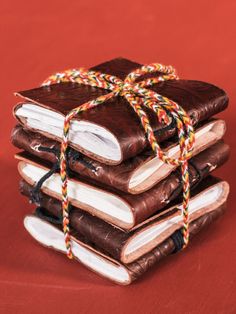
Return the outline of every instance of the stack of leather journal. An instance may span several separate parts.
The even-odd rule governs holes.
[[[138,278],[164,257],[181,250],[183,241],[180,230],[182,229],[182,189],[181,172],[179,167],[166,164],[154,155],[138,117],[123,96],[117,96],[103,104],[82,113],[71,122],[69,137],[69,148],[67,152],[68,176],[68,195],[70,203],[69,217],[73,256],[87,267],[119,284],[128,284]],[[45,86],[16,93],[21,99],[14,109],[14,115],[18,121],[11,134],[12,144],[22,150],[16,156],[18,163],[18,170],[22,178],[20,182],[20,192],[35,204],[36,210],[24,218],[24,226],[33,238],[45,246],[66,253],[62,227],[61,182],[59,170],[60,142],[62,138],[63,122],[66,114],[79,105],[107,93],[104,89],[71,82]],[[229,99],[223,90],[211,84],[198,81],[180,79],[160,82],[152,86],[152,90],[178,103],[190,116],[195,132],[195,142],[192,157],[189,161],[191,196],[189,207],[190,235],[190,250],[191,238],[224,213],[229,189],[228,182],[212,176],[212,172],[226,162],[229,156],[229,146],[222,141],[225,131],[225,122],[214,116],[226,109]],[[179,154],[178,138],[176,132],[176,124],[172,121],[167,126],[158,121],[156,115],[150,109],[144,109],[150,119],[157,141],[169,157],[176,158]],[[142,65],[126,59],[118,58],[91,68],[102,73],[115,75],[123,79],[132,71]]]

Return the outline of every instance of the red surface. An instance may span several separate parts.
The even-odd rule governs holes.
[[[73,313],[236,313],[236,261],[235,236],[236,212],[234,206],[236,201],[235,178],[235,115],[236,111],[235,78],[236,31],[235,24],[236,4],[234,0],[224,1],[187,0],[177,1],[144,0],[138,1],[120,1],[116,3],[112,1],[26,1],[1,1],[0,17],[1,33],[1,122],[0,126],[1,130],[1,203],[1,249],[3,253],[0,262],[0,313],[65,313]],[[227,121],[228,129],[225,139],[231,145],[232,153],[230,162],[216,173],[231,183],[231,196],[229,202],[228,211],[224,217],[206,230],[193,241],[190,248],[180,254],[168,258],[141,280],[128,287],[118,287],[90,272],[76,262],[71,262],[64,257],[43,248],[33,241],[23,228],[22,221],[24,215],[33,209],[18,192],[17,187],[19,177],[13,155],[15,151],[9,142],[10,131],[14,124],[11,114],[12,107],[16,101],[13,95],[14,91],[34,87],[56,70],[79,66],[90,66],[117,56],[123,56],[144,63],[156,61],[175,65],[181,77],[208,81],[223,87],[230,95],[230,108],[220,116]]]

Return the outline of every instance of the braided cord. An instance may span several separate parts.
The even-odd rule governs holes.
[[[89,71],[83,68],[69,70],[50,76],[42,85],[49,85],[64,82],[72,82],[102,88],[111,91],[111,92],[81,105],[70,111],[66,116],[64,121],[63,134],[60,157],[60,173],[62,184],[62,199],[63,221],[63,228],[68,258],[73,258],[71,246],[69,224],[69,209],[68,184],[66,154],[69,142],[69,133],[71,121],[82,112],[88,110],[101,104],[118,95],[125,97],[126,99],[138,116],[154,153],[164,162],[168,164],[181,167],[183,195],[183,207],[182,211],[183,223],[182,235],[183,234],[184,247],[186,247],[189,241],[189,218],[188,211],[190,196],[190,188],[188,164],[188,159],[191,158],[195,138],[194,131],[190,118],[183,108],[174,101],[146,88],[162,81],[178,79],[175,70],[172,66],[167,66],[157,63],[145,65],[128,74],[124,81],[118,77],[94,71]],[[170,119],[174,119],[176,123],[179,141],[180,154],[178,158],[170,158],[159,146],[147,115],[143,109],[143,106],[150,109],[156,113],[159,122],[170,123]],[[139,82],[135,81],[140,77],[148,73],[157,73],[161,74],[156,77],[146,79]]]

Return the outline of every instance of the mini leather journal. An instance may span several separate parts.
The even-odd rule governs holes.
[[[137,195],[133,195],[119,191],[111,187],[104,187],[104,185],[93,184],[89,181],[81,178],[75,175],[69,179],[68,191],[71,204],[82,209],[123,229],[129,230],[152,215],[160,210],[172,200],[181,194],[181,180],[179,171],[175,171],[165,179],[149,190],[143,193]],[[192,158],[190,165],[190,181],[194,184],[206,177],[210,172],[224,163],[228,159],[229,153],[229,147],[222,142],[218,142],[206,150]],[[51,165],[44,162],[36,157],[32,157],[25,153],[16,156],[20,161],[18,165],[18,169],[23,179],[32,185],[36,184],[50,169]],[[55,173],[43,183],[41,190],[47,194],[60,200],[60,178],[58,173]]]
[[[92,159],[84,155],[77,153],[73,148],[68,156],[68,162],[71,170],[77,173],[82,177],[89,178],[96,182],[99,182],[108,186],[114,186],[119,190],[133,194],[138,194],[146,191],[167,177],[176,167],[163,162],[149,149],[132,158],[123,162],[119,165],[113,166],[107,165]],[[56,141],[48,138],[42,135],[28,130],[19,125],[13,129],[11,138],[13,145],[45,160],[55,163],[59,155],[60,149],[60,144]],[[199,153],[219,141],[224,135],[226,127],[223,120],[213,119],[205,122],[195,129],[195,136],[196,138],[194,147],[193,156]],[[170,139],[161,144],[171,157],[179,154],[179,148],[176,141]]]
[[[118,260],[113,258],[103,250],[99,249],[93,242],[84,237],[77,230],[72,229],[72,248],[75,259],[93,271],[119,284],[126,285],[139,278],[146,272],[159,262],[160,260],[174,252],[176,248],[175,240],[170,236],[166,238],[163,236],[161,243],[156,246],[151,250],[134,261],[127,264],[122,263]],[[204,209],[200,215],[201,210],[197,213],[201,216],[193,220],[190,225],[190,237],[192,238],[204,228],[210,224],[224,213],[226,207],[226,203],[229,187],[226,182],[217,182],[213,180],[213,185],[202,191],[203,195],[199,195],[199,200],[197,206],[202,206]],[[64,240],[63,233],[58,226],[45,220],[41,217],[34,215],[25,216],[24,224],[29,233],[40,243],[45,246],[65,254],[66,250]],[[175,226],[172,231],[177,228],[181,228],[181,222],[178,226],[177,220],[174,220],[175,216],[171,216],[169,223]],[[110,242],[116,241],[116,237],[108,237]],[[202,196],[204,196],[205,204],[202,203]],[[153,222],[149,223],[155,225],[155,217]],[[208,194],[208,197],[205,197],[204,193]],[[161,221],[158,225],[161,226]],[[95,230],[90,231],[95,233]]]
[[[109,224],[102,220],[82,210],[75,207],[71,208],[71,215],[70,219],[72,228],[86,238],[90,242],[95,244],[97,248],[108,254],[113,258],[123,263],[128,264],[139,258],[149,252],[181,228],[181,217],[180,213],[181,205],[181,200],[179,199],[172,202],[161,211],[137,226],[128,232]],[[227,182],[221,181],[212,177],[208,177],[202,184],[195,189],[191,199],[189,208],[190,222],[192,222],[199,218],[216,209],[219,204],[226,201],[229,188]],[[42,200],[40,210],[37,214],[45,219],[48,217],[50,222],[54,216],[55,221],[60,225],[62,219],[61,214],[61,204],[57,199],[50,197],[45,194],[41,194]],[[32,187],[24,181],[20,182],[20,190],[22,194],[30,198]]]
[[[106,102],[106,104],[81,113],[73,122],[70,129],[70,145],[77,150],[82,152],[92,158],[107,164],[119,164],[123,161],[139,154],[148,146],[148,142],[136,114],[123,97],[118,96]],[[62,135],[63,121],[66,114],[76,107],[90,100],[107,93],[106,90],[75,83],[61,83],[16,93],[23,101],[15,106],[14,113],[19,122],[28,128],[53,139],[60,141]],[[193,125],[206,120],[227,108],[228,98],[225,92],[216,86],[203,82],[191,80],[172,80],[159,83],[149,88],[152,90],[171,99],[180,105],[187,113],[191,118]],[[133,70],[142,65],[123,58],[118,58],[101,64],[92,68],[94,70],[117,76],[122,79]],[[158,121],[155,113],[148,109],[144,109],[149,117],[153,130],[155,131],[158,142],[162,142],[175,134],[176,128],[174,121],[170,121],[168,126],[163,125]]]

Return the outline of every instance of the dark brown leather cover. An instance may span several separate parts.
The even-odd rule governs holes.
[[[93,160],[86,156],[81,154],[78,159],[73,159],[70,154],[68,158],[70,169],[82,176],[90,178],[95,181],[103,183],[108,186],[113,186],[122,191],[134,194],[142,192],[149,189],[161,180],[157,175],[155,179],[152,179],[152,183],[146,183],[142,190],[129,189],[129,182],[132,175],[136,170],[154,157],[152,150],[146,150],[137,156],[125,161],[119,165],[115,166],[106,165],[97,161]],[[38,150],[38,146],[42,146],[48,148],[52,148],[60,151],[60,144],[56,141],[49,139],[41,134],[30,131],[20,125],[16,125],[13,129],[11,135],[11,140],[13,145],[43,159],[54,163],[56,160],[55,154]],[[166,149],[177,143],[173,140],[170,139],[161,145]],[[216,123],[213,125],[223,125],[223,120],[212,120],[212,123]],[[207,144],[197,148],[195,154],[207,148]],[[220,139],[224,132],[220,131],[222,134],[216,138]],[[211,145],[215,143],[212,141]],[[74,154],[75,151],[72,149]],[[205,125],[204,123],[201,127]],[[167,173],[165,177],[169,174]]]
[[[170,217],[178,211],[178,209],[172,207],[177,205],[182,200],[176,200],[168,205],[168,207],[164,209],[162,215],[155,216],[142,224],[137,228],[128,232],[119,229],[92,215],[74,207],[71,207],[70,214],[70,224],[73,229],[81,234],[89,241],[95,244],[98,248],[103,250],[112,257],[122,262],[125,262],[125,258],[123,258],[123,248],[131,237],[138,233],[143,229],[148,227],[148,225],[152,225],[157,222]],[[56,218],[60,218],[62,214],[61,203],[60,201],[41,192],[41,207],[45,210],[45,214]],[[219,179],[209,176],[204,182],[197,187],[191,195],[194,196],[206,189],[214,185],[220,181]],[[29,198],[33,187],[23,180],[21,180],[19,186],[20,192]]]
[[[120,163],[124,160],[137,155],[145,149],[149,145],[139,119],[131,107],[123,97],[116,97],[104,104],[80,114],[78,119],[86,120],[101,126],[109,130],[117,139],[121,147],[122,157],[120,161],[116,162],[102,158],[83,149],[77,145],[73,146],[92,158],[108,164]],[[159,83],[150,88],[160,94],[168,97],[176,102],[184,108],[190,116],[194,125],[213,116],[226,108],[228,103],[228,98],[225,92],[217,87],[207,83],[191,80],[173,80]],[[19,92],[16,94],[23,98],[27,99],[27,103],[31,101],[39,105],[61,113],[65,115],[74,108],[84,103],[108,92],[102,89],[73,83],[63,83]],[[123,58],[117,58],[94,67],[92,69],[106,73],[116,75],[123,79],[131,71],[142,65]],[[165,127],[157,121],[156,115],[150,109],[145,109],[150,119],[153,128],[157,133],[157,141],[161,142],[171,137],[176,132],[173,126],[166,131],[158,132],[160,130]],[[22,105],[18,104],[15,109]],[[49,137],[53,136],[45,134]],[[19,122],[24,123],[24,121]]]
[[[129,271],[130,276],[132,281],[133,281],[139,278],[147,271],[155,265],[161,260],[165,257],[173,253],[175,246],[172,238],[170,237],[150,252],[141,257],[137,260],[126,266]],[[190,240],[199,232],[204,228],[205,228],[218,218],[223,215],[226,209],[226,203],[217,208],[217,209],[201,217],[195,221],[190,224]],[[191,241],[190,244],[191,247]]]
[[[127,285],[141,277],[145,273],[160,262],[163,258],[168,256],[172,254],[175,250],[175,245],[172,238],[170,237],[156,247],[151,251],[130,264],[123,265],[126,268],[129,274],[129,281],[123,283]],[[225,202],[213,211],[204,215],[196,220],[190,224],[190,245],[185,249],[189,249],[192,246],[191,241],[193,237],[204,228],[208,226],[214,221],[224,214],[226,207],[226,202]],[[102,257],[114,263],[122,265],[121,263],[113,259],[108,255],[107,255],[94,244],[95,243],[90,242],[84,237],[76,231],[71,230],[73,238],[77,239],[79,243],[85,246],[86,248],[91,250],[98,255],[102,255]],[[120,282],[113,281],[120,284]],[[97,272],[101,275],[101,273]]]
[[[142,222],[166,206],[180,194],[182,189],[181,177],[178,169],[169,175],[168,177],[146,192],[136,195],[134,195],[118,191],[112,188],[105,187],[100,184],[96,184],[80,178],[73,178],[75,179],[110,192],[121,198],[128,204],[129,204],[134,216],[134,224],[127,226],[120,226],[121,228],[130,229]],[[229,156],[229,146],[221,141],[220,141],[191,159],[189,170],[190,174],[190,181],[192,186],[207,176],[212,171],[226,162]],[[35,157],[25,153],[22,154],[18,154],[17,159],[28,160],[39,165],[41,164],[45,167],[49,167],[43,161]],[[81,209],[88,210],[86,206],[83,208],[81,204]],[[118,225],[116,222],[108,221],[113,223]],[[96,211],[92,212],[96,215]]]

